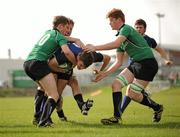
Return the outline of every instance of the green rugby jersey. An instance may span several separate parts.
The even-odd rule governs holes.
[[[54,30],[49,30],[45,32],[45,33],[35,45],[34,47],[28,56],[26,60],[30,60],[35,59],[42,61],[48,60],[49,57],[53,54],[56,49],[65,44],[67,44],[67,40],[59,31],[52,29]]]
[[[153,53],[151,49],[148,45],[145,39],[132,27],[128,25],[124,24],[119,30],[117,34],[117,36],[120,35],[125,36],[127,39],[118,47],[116,51],[119,52],[128,52],[126,53],[130,56],[131,60],[138,61],[145,59],[151,58],[155,58],[154,57]]]

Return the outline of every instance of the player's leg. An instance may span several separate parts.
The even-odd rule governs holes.
[[[159,122],[161,118],[161,115],[163,110],[163,106],[155,102],[151,99],[150,98],[150,97],[146,95],[148,94],[144,94],[144,89],[146,88],[150,81],[153,81],[153,79],[156,74],[158,70],[158,65],[157,61],[154,58],[150,59],[146,59],[138,62],[134,62],[129,65],[131,66],[128,66],[128,69],[133,73],[135,78],[133,82],[134,83],[131,83],[130,87],[127,92],[128,92],[128,96],[134,100],[142,104],[143,105],[148,106],[154,110],[154,114],[153,119],[154,122]]]
[[[93,105],[93,100],[89,98],[85,103],[81,92],[81,91],[78,81],[75,76],[72,76],[70,80],[69,79],[68,84],[72,89],[73,94],[75,101],[76,99],[77,104],[83,115],[87,115],[89,110]]]
[[[63,106],[63,98],[61,95],[60,100],[56,107],[56,111],[58,116],[61,121],[67,121],[67,118],[64,113]]]
[[[38,87],[35,95],[34,102],[34,113],[33,124],[36,125],[39,123],[40,117],[42,113],[44,104],[46,102],[47,98],[46,94],[45,96],[45,92],[39,85]]]
[[[143,105],[147,106],[153,109],[154,111],[153,122],[159,122],[161,119],[161,115],[163,110],[163,106],[159,104],[154,101],[148,96],[146,94],[142,94],[142,92],[146,86],[147,86],[149,82],[147,81],[146,81],[135,79],[128,90],[128,96],[134,100],[134,101],[138,102]]]
[[[57,112],[59,119],[63,121],[67,121],[67,117],[66,117],[62,108],[63,106],[63,101],[62,96],[61,96],[64,89],[67,84],[68,84],[70,79],[71,79],[73,72],[73,70],[69,70],[68,72],[64,73],[59,72],[57,76],[58,80],[57,84],[58,86],[58,90],[59,94],[61,97],[61,99],[58,105],[57,106]]]
[[[122,114],[130,103],[131,102],[131,98],[129,97],[127,92],[126,93],[126,94],[123,98],[123,100],[121,106],[121,112]],[[147,91],[143,90],[144,91],[140,92],[146,96],[149,96],[149,93]],[[129,89],[130,87],[130,85],[128,85],[127,89]],[[127,91],[129,90],[125,90]]]
[[[56,103],[59,97],[57,90],[57,87],[56,82],[52,73],[51,74],[51,69],[49,67],[46,61],[31,60],[29,61],[24,62],[24,69],[27,75],[30,77],[39,84],[45,90],[47,95],[48,95],[48,98],[43,108],[43,111],[41,116],[40,119],[38,126],[46,126],[47,121],[49,118],[56,105]]]
[[[113,117],[107,119],[103,119],[100,121],[104,124],[114,124],[119,123],[119,121],[121,118],[121,112],[120,108],[121,108],[122,97],[122,93],[121,91],[124,86],[128,85],[128,83],[131,83],[134,78],[133,74],[132,74],[127,68],[123,70],[117,77],[113,82],[112,87],[112,89],[113,93],[112,91],[113,102],[114,112]]]
[[[123,98],[123,100],[121,106],[121,112],[122,114],[127,107],[131,101],[131,98],[129,97],[127,91],[126,94]],[[128,85],[127,88],[128,89],[131,87]]]
[[[46,93],[48,96],[48,98],[46,102],[45,103],[43,110],[43,112],[40,119],[39,125],[40,127],[42,126],[46,126],[47,122],[49,119],[51,115],[51,114],[55,108],[57,104],[59,97],[59,93],[58,95],[56,81],[52,73],[50,73],[44,77],[40,80],[39,81],[39,82],[43,88],[46,92]]]
[[[60,95],[60,100],[56,107],[56,111],[58,116],[61,121],[67,121],[67,118],[64,113],[63,108],[63,100],[62,93],[66,86],[68,82],[68,80],[65,80],[62,74],[61,77],[59,73],[58,75],[58,82],[57,82],[59,97]]]

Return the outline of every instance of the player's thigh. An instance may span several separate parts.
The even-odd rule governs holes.
[[[113,91],[117,91],[125,86],[126,86],[133,81],[134,77],[133,73],[126,68],[116,77],[116,78],[113,82],[112,86],[113,90]]]
[[[40,78],[39,82],[47,94],[49,98],[50,97],[51,97],[57,101],[59,97],[57,90],[57,85],[54,77],[52,73],[49,73],[49,74],[45,76],[41,79]]]
[[[155,76],[158,70],[158,65],[156,60],[152,58],[153,59],[145,59],[141,61],[137,62],[134,62],[129,65],[128,68],[134,75],[135,78],[140,80],[149,81],[153,81],[153,79]]]
[[[134,81],[130,84],[128,85],[127,89],[126,93],[127,92],[126,94],[132,99],[137,102],[141,102],[143,98],[142,91],[146,88],[149,83],[149,81],[140,80],[138,79],[134,79]]]
[[[81,94],[81,90],[77,79],[75,78],[77,77],[72,76],[72,78],[68,81],[68,85],[72,88],[73,95],[80,94]]]
[[[65,88],[68,82],[68,80],[60,79],[59,78],[57,82],[58,92],[60,96],[62,95],[63,91]]]
[[[127,68],[126,68],[118,75],[121,75],[125,77],[129,84],[130,83],[134,80],[134,74]]]

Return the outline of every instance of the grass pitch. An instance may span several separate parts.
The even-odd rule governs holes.
[[[172,88],[168,90],[162,91],[157,93],[153,93],[152,99],[164,105],[164,110],[162,119],[160,123],[154,124],[151,120],[153,112],[152,110],[132,101],[124,113],[122,118],[123,120],[123,124],[110,126],[101,125],[100,120],[102,118],[111,117],[113,111],[112,104],[112,100],[111,89],[106,87],[101,89],[93,98],[94,100],[94,106],[89,112],[88,116],[83,116],[80,112],[73,97],[64,97],[64,111],[68,119],[68,122],[63,122],[59,121],[56,112],[53,113],[52,118],[55,124],[53,128],[37,128],[31,124],[33,113],[33,97],[7,98],[0,98],[0,137],[179,137],[180,135],[180,87]],[[86,99],[91,95],[89,93],[83,97]]]

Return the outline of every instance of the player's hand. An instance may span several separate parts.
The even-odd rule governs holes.
[[[83,42],[79,39],[80,40],[75,41],[75,42],[80,48],[84,49],[85,46]]]
[[[92,82],[97,82],[105,78],[105,77],[108,75],[104,72],[97,74],[95,78],[95,79],[92,80]]]
[[[169,60],[165,60],[165,65],[171,66],[172,64],[173,66],[173,61]]]
[[[95,51],[95,46],[91,44],[87,44],[84,48],[83,46],[83,50],[87,52],[90,52]]]
[[[96,69],[93,69],[93,74],[96,75],[100,73],[101,72]]]

